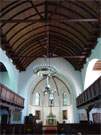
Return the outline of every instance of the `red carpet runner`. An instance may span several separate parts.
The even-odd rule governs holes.
[[[44,125],[43,130],[44,135],[57,135],[57,126],[45,126]]]

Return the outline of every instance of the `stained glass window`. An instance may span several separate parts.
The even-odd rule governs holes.
[[[68,100],[66,92],[64,92],[63,95],[63,106],[69,105],[68,104]]]
[[[40,94],[38,93],[36,93],[35,98],[35,105],[40,105]]]

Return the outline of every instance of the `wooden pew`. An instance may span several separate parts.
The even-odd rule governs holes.
[[[77,135],[78,132],[79,134],[79,132],[83,134],[81,135],[100,135],[101,133],[101,124],[58,124],[57,126],[58,134],[62,134],[63,133],[67,135]]]
[[[38,123],[40,124],[34,124],[36,125],[28,124],[30,125],[26,124],[27,125],[21,124],[4,124],[0,125],[0,135],[19,135],[32,134],[36,134],[41,135],[42,133],[42,123]]]

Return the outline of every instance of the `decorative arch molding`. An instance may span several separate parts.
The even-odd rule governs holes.
[[[66,88],[69,94],[70,94],[70,91],[67,85],[68,84],[65,84],[63,80],[56,76],[52,76],[52,79],[54,83],[57,90],[58,95],[59,95],[58,86],[56,80],[56,79],[60,81]],[[40,83],[46,79],[44,78],[43,78],[37,82],[33,90],[32,89],[32,94],[33,94],[35,90]]]
[[[72,93],[69,88],[68,86],[60,76],[61,75],[54,75],[56,76],[52,76],[51,81],[51,83],[52,81],[54,86],[51,87],[53,88],[54,87],[56,90],[58,98],[62,96],[61,95],[63,91],[60,91],[59,87],[59,83],[61,83],[62,87],[63,85],[64,87],[67,92],[65,93],[68,93],[69,99],[70,104],[72,101],[71,102],[72,97],[71,93]],[[31,98],[30,102],[31,106],[33,104],[32,101],[33,103],[32,98],[33,100],[33,96],[37,91],[39,86],[42,85],[43,81],[44,83],[45,78],[39,78],[39,79],[35,85],[33,85],[33,88],[30,94],[30,100]],[[58,101],[59,99],[59,104],[61,104],[61,100],[59,98]],[[37,92],[41,93],[43,91],[38,92],[40,91]]]
[[[72,97],[73,110],[74,118],[73,118],[76,123],[78,119],[77,117],[76,102],[76,100],[75,100],[78,95],[82,92],[82,88],[81,75],[79,71],[75,71],[75,70],[71,64],[62,58],[53,58],[51,59],[50,57],[50,62],[51,66],[53,66],[57,71],[58,72],[57,77],[58,77],[62,80],[64,81],[64,82],[68,87],[71,93]],[[30,94],[31,94],[34,87],[40,80],[42,80],[41,76],[40,78],[33,74],[32,75],[32,71],[33,67],[37,65],[37,66],[41,66],[45,64],[46,64],[46,63],[45,59],[41,58],[38,58],[40,59],[36,59],[27,69],[26,72],[31,74],[29,76],[29,77],[26,82],[27,82],[23,92],[26,100],[25,101],[25,107],[24,112],[23,110],[24,115],[28,114],[29,110],[28,111],[28,106],[30,102]]]
[[[53,66],[57,71],[59,77],[59,79],[61,74],[61,78],[64,78],[61,80],[66,80],[63,82],[70,85],[68,86],[70,86],[76,91],[74,92],[76,97],[77,96],[81,93],[82,88],[82,84],[80,80],[78,79],[81,79],[80,73],[79,71],[75,71],[75,70],[71,64],[62,58],[50,58],[50,62],[51,66]],[[37,66],[35,65],[41,66],[45,64],[47,65],[45,59],[43,58],[39,58],[35,60],[34,61],[27,69],[27,70],[31,70],[30,67],[33,68],[33,65]],[[32,84],[34,80],[35,85],[36,84],[38,80],[39,82],[39,78],[37,77],[34,76],[36,75],[31,75],[29,80],[25,88],[26,88],[30,86],[31,86],[31,82]],[[61,66],[61,70],[60,68]],[[36,79],[37,81],[35,81]],[[30,85],[29,84],[30,82]]]
[[[17,83],[18,79],[17,81],[18,77],[17,79],[18,73],[18,72],[11,62],[11,60],[6,56],[5,51],[3,51],[0,47],[0,62],[3,63],[3,64],[6,68],[8,73],[9,81],[10,82],[6,85],[15,92],[17,92]]]
[[[76,97],[78,95],[81,93],[82,87],[82,83],[78,81],[81,81],[77,79],[82,79],[78,77],[82,77],[78,75],[80,75],[80,72],[79,71],[75,71],[75,70],[71,64],[62,58],[50,58],[50,60],[51,66],[52,66],[57,70],[59,78],[60,78],[60,74],[62,79],[63,78],[62,80],[67,80],[63,82],[65,82],[65,83],[72,87],[73,90],[74,88],[75,92],[74,91]],[[38,58],[40,59],[36,59],[30,66],[32,67],[32,65],[36,65],[34,66],[38,65],[41,66],[47,63],[44,62],[46,62],[44,58]],[[34,80],[33,79],[32,83],[34,81],[34,83],[36,78],[34,79],[34,77],[36,76],[33,75],[32,77]],[[61,70],[60,68],[61,66]]]
[[[27,93],[25,94],[29,96],[27,98],[28,104],[31,102],[30,99],[32,96],[33,90],[34,92],[36,88],[39,84],[40,83],[44,80],[42,77],[40,77],[33,75],[30,80],[31,81],[27,89],[26,90],[28,89]],[[74,98],[76,94],[72,89],[73,88],[69,85],[70,84],[66,82],[68,82],[66,78],[63,77],[59,74],[57,74],[56,78],[59,78],[59,82],[60,81],[64,84],[65,84],[66,89],[70,90],[68,92],[71,98],[71,102],[73,105],[74,99],[72,98]],[[54,83],[56,83],[55,81]]]

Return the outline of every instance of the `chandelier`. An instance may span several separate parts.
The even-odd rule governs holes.
[[[57,90],[53,90],[50,85],[49,80],[50,80],[52,76],[49,74],[44,77],[46,77],[45,88],[43,91],[44,95],[47,95],[48,94],[50,103],[52,106],[54,99],[54,95],[56,91]]]
[[[49,65],[48,66],[46,65],[41,65],[43,66],[38,66],[33,69],[34,74],[37,74],[39,76],[43,77],[43,78],[45,81],[45,87],[43,91],[43,94],[46,95],[48,94],[50,103],[52,104],[54,99],[54,94],[56,91],[57,90],[53,90],[50,85],[50,82],[49,82],[53,75],[54,76],[56,73],[56,69]]]
[[[33,69],[34,74],[37,74],[39,76],[44,76],[42,77],[47,76],[51,76],[55,74],[56,74],[56,69],[51,66],[44,65],[42,66],[38,66]]]
[[[52,90],[52,89],[49,82],[51,77],[55,75],[56,73],[56,69],[50,65],[50,52],[51,54],[49,47],[49,32],[47,32],[48,26],[49,25],[46,25],[46,36],[48,39],[46,42],[47,50],[47,54],[45,56],[46,61],[47,65],[43,65],[35,67],[33,70],[34,74],[38,74],[36,75],[43,77],[45,80],[45,87],[43,91],[44,95],[48,94],[49,96],[49,101],[52,103],[54,99],[54,96],[55,90]],[[47,62],[48,59],[48,64]],[[46,22],[47,23],[47,19]]]

